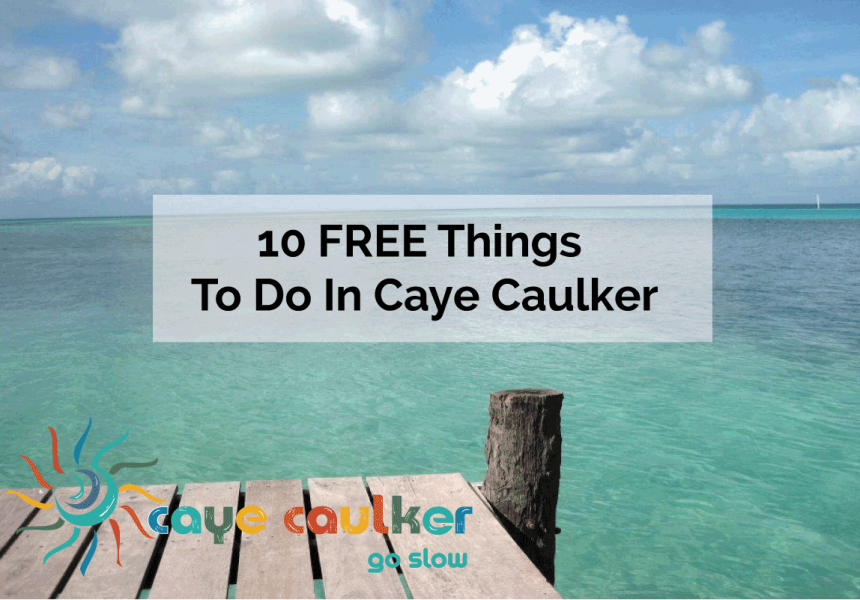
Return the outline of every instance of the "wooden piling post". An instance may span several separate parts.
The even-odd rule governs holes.
[[[490,420],[485,448],[485,454],[488,466],[482,489],[483,494],[496,511],[512,536],[550,583],[554,585],[554,565],[556,525],[556,510],[559,489],[562,439],[560,421],[563,392],[551,389],[512,389],[491,393],[489,409]]]

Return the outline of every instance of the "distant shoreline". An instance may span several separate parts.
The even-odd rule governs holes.
[[[811,203],[800,203],[784,204],[773,203],[771,204],[716,204],[712,205],[712,210],[805,210],[818,211],[847,210],[860,210],[860,203],[833,203],[823,204],[819,210]],[[152,214],[142,215],[81,216],[5,218],[0,218],[0,224],[7,223],[45,221],[98,220],[145,219],[152,219]],[[406,212],[404,211],[382,211],[386,212]],[[494,209],[483,209],[491,211]]]

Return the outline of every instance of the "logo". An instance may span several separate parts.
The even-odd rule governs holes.
[[[151,501],[158,503],[165,502],[153,496],[138,486],[129,483],[118,487],[112,476],[124,468],[142,468],[154,466],[158,458],[146,463],[121,462],[114,464],[107,472],[98,464],[105,454],[126,440],[129,430],[121,437],[98,450],[92,459],[91,468],[74,469],[89,480],[89,493],[84,497],[87,484],[81,476],[71,476],[80,485],[80,491],[64,503],[73,511],[66,510],[55,493],[52,498],[53,504],[43,503],[12,490],[6,492],[20,497],[24,502],[41,510],[51,510],[55,505],[59,514],[56,522],[50,525],[17,528],[16,533],[27,530],[56,530],[68,523],[74,528],[69,539],[46,553],[43,559],[43,564],[52,556],[76,543],[83,528],[97,526],[107,520],[110,524],[116,542],[117,552],[117,564],[122,567],[120,560],[120,530],[117,521],[110,517],[117,507],[119,492],[132,491],[139,493]],[[98,530],[94,527],[92,542],[80,566],[80,571],[84,576],[98,544]],[[53,467],[56,473],[68,477],[61,467],[58,456],[56,431],[49,427],[52,438]],[[36,479],[42,487],[53,490],[53,486],[46,481],[33,461],[26,456],[20,455],[29,465]],[[88,426],[74,448],[74,458],[76,465],[80,465],[80,456],[92,424],[91,417]],[[122,505],[118,507],[127,512],[139,530],[146,538],[154,539],[144,529],[136,513],[130,506]],[[105,494],[96,505],[103,490]]]

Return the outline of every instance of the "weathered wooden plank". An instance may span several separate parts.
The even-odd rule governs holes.
[[[0,597],[9,598],[48,598],[53,593],[89,532],[90,527],[81,528],[78,538],[75,543],[52,556],[43,565],[43,558],[46,553],[70,539],[75,529],[71,524],[66,523],[59,528],[52,530],[30,530],[22,532],[0,561]],[[45,502],[52,505],[51,509],[39,510],[28,526],[44,526],[54,524],[60,516],[53,504],[59,499],[64,501],[78,492],[80,488],[62,488],[53,491]]]
[[[301,480],[250,481],[246,483],[245,507],[256,506],[263,509],[267,516],[266,528],[255,534],[242,533],[236,592],[236,598],[314,598],[315,594],[307,531],[303,534],[296,534],[287,530],[283,522],[284,515],[290,508],[303,506],[303,493]],[[303,517],[295,517],[295,525],[303,525]]]
[[[4,493],[0,498],[0,548],[6,545],[10,538],[14,535],[17,528],[21,526],[24,520],[36,509],[24,502],[21,498],[14,494]],[[28,497],[37,501],[41,501],[47,496],[48,490],[44,489],[17,489],[16,491]]]
[[[215,524],[223,524],[222,510],[224,506],[232,506],[234,522],[239,498],[240,482],[190,483],[185,486],[180,506],[193,506],[201,514],[201,533],[180,534],[172,528],[148,598],[226,598],[227,594],[235,525],[224,534],[223,544],[215,544],[213,534],[206,530],[204,523],[204,509],[207,505],[215,508]],[[183,517],[183,523],[189,523],[189,517]]]
[[[385,557],[389,552],[382,534],[373,531],[373,517],[372,504],[360,477],[346,478],[310,479],[308,483],[312,507],[327,506],[334,510],[339,520],[338,534],[321,534],[316,536],[326,597],[335,598],[405,598],[405,592],[395,570],[387,568],[379,573],[369,573],[368,568],[368,557],[375,552]],[[371,509],[368,529],[362,534],[349,534],[344,531],[340,519],[340,508],[345,506],[351,507],[351,519],[354,524],[358,522],[358,510],[362,505]]]
[[[367,481],[372,494],[383,496],[385,502],[384,523],[391,527],[391,498],[396,495],[401,497],[403,515],[413,506],[421,506],[416,518],[420,525],[420,533],[412,534],[408,524],[403,525],[402,533],[389,533],[394,550],[401,558],[404,575],[414,598],[559,598],[560,596],[511,538],[496,518],[459,473],[443,475],[423,475],[392,477],[370,477]],[[472,507],[473,512],[465,517],[465,533],[457,534],[453,530],[441,535],[430,534],[424,527],[423,518],[425,511],[435,506],[447,508],[453,515],[460,506]],[[429,560],[436,554],[466,554],[468,558],[465,568],[429,567],[423,566],[423,552],[426,547]],[[409,567],[409,555],[417,552],[421,557],[422,567]]]
[[[120,492],[117,507],[111,516],[117,523],[121,532],[119,557],[123,567],[117,565],[117,548],[112,528],[107,521],[98,529],[98,544],[84,577],[77,568],[60,594],[60,598],[136,598],[159,536],[148,530],[147,519],[150,511],[157,506],[169,506],[176,490],[176,484],[153,486],[143,486],[145,490],[157,498],[164,500],[161,504],[149,500],[135,491]],[[142,526],[153,538],[148,538],[141,534],[130,515],[118,506],[126,505],[134,510]]]

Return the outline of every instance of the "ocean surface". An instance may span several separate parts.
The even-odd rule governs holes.
[[[567,597],[860,597],[860,207],[811,210],[788,207],[718,207],[714,209],[714,342],[697,344],[160,344],[152,343],[152,223],[150,218],[0,221],[0,487],[36,486],[22,453],[51,472],[50,425],[57,430],[61,457],[68,457],[92,416],[87,448],[96,449],[131,429],[122,449],[123,461],[160,461],[154,468],[127,470],[126,482],[147,483],[448,472],[458,471],[474,482],[482,479],[489,393],[509,387],[554,387],[565,392],[556,588]]]

